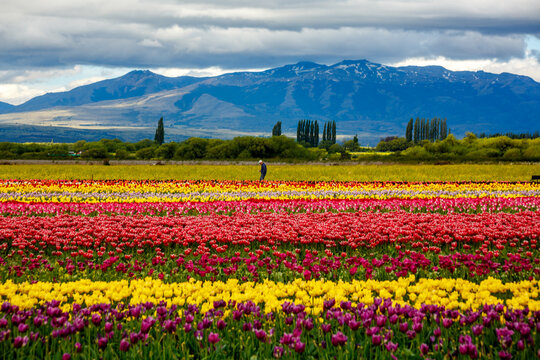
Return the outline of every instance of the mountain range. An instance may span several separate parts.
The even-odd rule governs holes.
[[[320,122],[336,120],[338,138],[350,138],[357,133],[362,144],[375,144],[381,136],[404,135],[406,124],[410,118],[446,118],[451,131],[459,137],[466,132],[531,132],[540,129],[540,84],[528,77],[506,73],[498,74],[464,71],[456,72],[437,66],[420,67],[416,66],[392,67],[361,60],[355,61],[348,60],[329,66],[306,61],[258,72],[236,72],[213,77],[165,77],[146,70],[136,70],[118,78],[106,80],[75,88],[69,91],[42,95],[16,106],[0,102],[0,141],[61,141],[94,140],[104,137],[135,141],[144,138],[152,138],[158,119],[164,116],[166,141],[181,140],[191,136],[226,138],[242,135],[269,136],[276,121],[282,121],[282,130],[286,135],[295,136],[297,122],[301,119],[312,119]]]

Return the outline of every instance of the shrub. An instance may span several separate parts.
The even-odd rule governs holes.
[[[392,151],[392,152],[405,150],[406,149],[410,146],[410,143],[404,138],[391,137],[387,139],[389,140],[388,141],[384,140],[378,143],[376,150],[380,152],[385,152]]]
[[[527,160],[537,161],[540,160],[540,144],[529,144],[528,148],[523,152],[523,157]]]
[[[424,147],[420,146],[412,146],[414,147],[410,147],[402,152],[401,155],[415,159],[427,159],[432,157],[433,156],[429,153],[427,151]]]
[[[521,157],[521,151],[517,148],[511,148],[506,151],[503,156],[503,159],[510,160],[519,160]]]
[[[136,156],[138,159],[142,159],[146,160],[151,159],[154,157],[154,153],[155,149],[154,147],[146,147],[148,148],[143,148],[139,150],[136,152]]]

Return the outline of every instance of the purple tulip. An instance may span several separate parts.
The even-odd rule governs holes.
[[[395,352],[397,349],[398,348],[398,344],[391,341],[389,341],[389,342],[385,344],[386,349],[390,352]]]
[[[474,359],[478,357],[478,351],[475,345],[471,343],[469,343],[468,345],[467,343],[468,349],[468,353],[470,357]]]
[[[312,330],[314,326],[314,323],[312,318],[308,318],[308,319],[303,320],[303,324],[304,328],[308,331]]]
[[[174,333],[176,330],[176,325],[175,321],[171,320],[165,320],[163,323],[163,327],[166,331],[170,333]]]
[[[276,358],[281,358],[282,354],[283,356],[284,351],[283,347],[278,346],[274,346],[273,352],[273,356]]]
[[[520,325],[518,329],[520,333],[523,337],[525,337],[530,334],[531,330],[529,326],[526,324],[518,324]]]
[[[460,335],[458,340],[460,344],[467,344],[471,342],[472,340],[472,338],[468,335]]]
[[[348,324],[351,330],[355,331],[363,324],[360,321],[352,320]]]
[[[208,340],[211,344],[215,344],[220,341],[219,336],[219,334],[210,332],[208,336]]]
[[[143,320],[141,323],[141,333],[143,333],[145,334],[149,332],[150,328],[154,325],[156,320],[155,319],[151,317],[148,317],[144,319]]]
[[[106,322],[104,328],[105,332],[108,333],[112,331],[113,331],[114,327],[113,323],[109,322]]]
[[[24,346],[28,343],[29,339],[27,336],[21,337],[22,336],[18,336],[14,338],[13,343],[15,348],[19,348]]]
[[[91,318],[92,323],[95,325],[96,325],[100,324],[102,319],[100,315],[101,314],[94,313]]]
[[[122,339],[119,346],[121,351],[125,352],[129,350],[130,346],[130,342],[125,339]]]
[[[106,337],[102,337],[98,338],[98,346],[100,349],[104,349],[107,346],[108,340]]]
[[[334,307],[336,302],[335,299],[332,299],[324,301],[323,306],[324,310],[328,310]]]
[[[280,343],[285,345],[289,345],[293,343],[294,339],[292,334],[290,333],[284,333],[280,340]]]
[[[202,321],[203,330],[204,329],[208,329],[212,324],[212,320],[208,319],[209,318],[204,318]]]
[[[295,345],[295,352],[299,353],[303,353],[305,350],[306,344],[298,340]]]
[[[406,322],[402,323],[400,323],[399,327],[399,331],[404,333],[407,332],[408,328],[408,323]]]
[[[220,300],[218,301],[214,301],[213,305],[215,309],[221,308],[222,307],[226,307],[226,302],[224,300]]]
[[[4,341],[8,339],[10,335],[11,331],[10,329],[2,331],[0,333],[0,341]]]
[[[429,346],[427,344],[423,343],[420,346],[420,353],[421,351],[422,355],[426,355],[429,351]]]
[[[380,345],[382,341],[382,337],[379,335],[373,335],[372,340],[372,344],[376,346],[379,346]]]
[[[129,337],[130,339],[130,343],[134,345],[139,341],[139,334],[137,333],[131,333]]]
[[[29,327],[28,325],[24,323],[20,323],[18,327],[18,331],[21,333],[25,333],[28,329]]]
[[[216,325],[219,330],[222,330],[226,328],[227,324],[224,320],[220,319],[221,320],[218,320]]]
[[[156,310],[157,314],[160,316],[164,316],[167,312],[167,308],[163,306],[158,306]]]
[[[141,309],[142,311],[141,305],[137,305],[129,310],[131,316],[135,318],[139,318],[139,317],[141,313]]]
[[[331,340],[333,346],[340,346],[345,345],[348,339],[347,336],[342,333],[343,332],[338,331],[336,334],[332,335]]]
[[[324,333],[327,333],[331,331],[331,324],[327,324],[323,323],[321,326],[322,329]]]
[[[82,351],[82,345],[78,342],[76,342],[74,346],[75,346],[75,349],[77,353],[83,352]]]
[[[352,306],[351,307],[351,302],[349,301],[343,301],[340,303],[340,307],[344,310],[351,310]]]
[[[261,329],[262,330],[255,330],[254,332],[258,340],[261,341],[265,342],[267,338],[267,335],[265,331]]]
[[[40,333],[38,332],[30,332],[30,340],[33,341],[37,341],[39,337]]]
[[[248,322],[249,323],[243,323],[242,328],[243,331],[246,332],[251,331],[252,329],[252,324]]]
[[[387,318],[385,315],[378,315],[380,316],[376,316],[376,323],[378,327],[382,327],[386,324]]]
[[[453,320],[448,318],[444,318],[442,321],[442,324],[444,328],[448,328],[452,326],[453,322]]]
[[[71,354],[67,353],[64,353],[62,356],[62,360],[70,360],[71,358]]]

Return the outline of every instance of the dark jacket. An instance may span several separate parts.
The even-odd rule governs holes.
[[[261,166],[261,170],[260,168],[261,175],[266,175],[267,171],[267,167],[265,163],[262,163]]]

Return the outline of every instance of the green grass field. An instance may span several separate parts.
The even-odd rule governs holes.
[[[515,165],[505,164],[470,164],[448,165],[335,165],[280,165],[269,163],[267,180],[322,181],[529,181],[532,175],[540,175],[540,164],[519,164]],[[160,166],[146,165],[81,165],[77,164],[61,165],[54,164],[46,165],[0,165],[0,178],[5,179],[117,179],[152,180],[181,179],[257,180],[259,176],[259,168],[257,164],[249,165],[198,165],[194,164],[184,165],[164,165]]]

